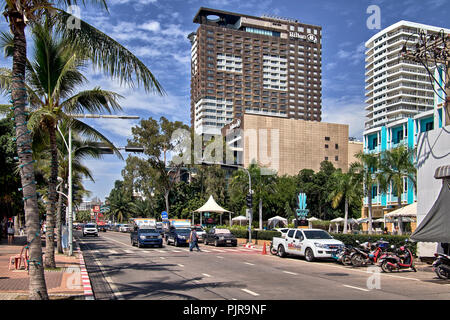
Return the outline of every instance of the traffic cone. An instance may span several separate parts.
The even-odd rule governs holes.
[[[263,255],[266,255],[267,253],[266,247],[266,243],[264,241],[264,246],[262,252]]]

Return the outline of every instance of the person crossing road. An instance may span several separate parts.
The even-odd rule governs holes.
[[[198,245],[198,236],[196,232],[195,227],[191,227],[191,232],[189,238],[189,250],[192,251],[195,246],[197,249],[197,251],[201,251]]]

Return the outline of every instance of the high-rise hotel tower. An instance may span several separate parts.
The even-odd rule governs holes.
[[[265,16],[257,17],[205,8],[200,8],[193,21],[200,25],[196,32],[190,33],[191,49],[191,124],[198,134],[209,135],[220,134],[222,127],[245,114],[252,114],[315,121],[321,121],[321,104],[322,100],[321,89],[321,27],[312,25],[301,24],[296,20]]]

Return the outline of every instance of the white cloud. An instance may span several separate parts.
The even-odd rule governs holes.
[[[359,63],[364,61],[365,57],[365,50],[366,50],[364,42],[362,42],[353,50],[348,50],[340,49],[337,53],[337,57],[341,59],[348,59],[352,65],[355,65]]]
[[[139,26],[139,28],[144,30],[154,32],[158,32],[160,29],[160,23],[157,21],[149,21]]]
[[[327,122],[345,124],[349,124],[349,135],[357,138],[361,140],[363,135],[365,116],[365,103],[362,97],[355,96],[345,96],[338,98],[324,98],[322,111],[323,113],[322,121]]]

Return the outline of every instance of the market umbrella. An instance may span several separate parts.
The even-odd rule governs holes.
[[[240,225],[242,225],[242,221],[249,221],[247,220],[249,219],[244,216],[238,216],[230,220],[234,221],[232,222],[237,221],[239,221]]]
[[[312,228],[312,222],[317,221],[322,221],[322,220],[315,217],[312,217],[307,219],[308,221],[308,227],[311,228]]]
[[[219,213],[220,215],[220,220],[222,220],[222,214],[225,213],[229,213],[230,215],[230,226],[231,224],[231,212],[223,208],[217,204],[212,195],[210,195],[210,197],[206,203],[200,208],[194,211],[193,214],[198,211],[200,214],[200,224],[201,222],[201,213],[206,213],[204,212],[213,213]],[[193,218],[193,225],[194,223],[194,216]]]
[[[345,221],[346,220],[340,217],[335,219],[334,219],[329,222],[335,223],[337,228],[337,232],[339,232],[339,224]]]
[[[278,216],[274,216],[276,217],[273,217],[269,219],[268,218],[268,223],[269,227],[273,222],[274,227],[278,222],[282,222],[285,225],[287,225],[288,220],[285,218]]]

